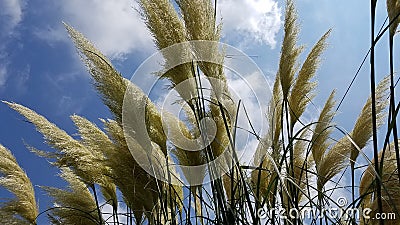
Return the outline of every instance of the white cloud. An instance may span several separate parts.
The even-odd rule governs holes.
[[[4,85],[6,81],[7,77],[7,70],[6,66],[4,66],[0,65],[0,87]]]
[[[81,32],[86,36],[103,52],[108,56],[112,58],[117,58],[136,51],[152,51],[154,47],[151,36],[137,11],[137,2],[129,0],[111,0],[107,1],[93,0],[82,1],[78,0],[60,0],[55,7],[60,9],[61,18]],[[273,48],[276,44],[275,37],[281,26],[281,10],[278,6],[277,2],[273,0],[222,0],[218,2],[218,10],[219,18],[223,17],[223,30],[224,36],[235,35],[234,38],[240,37],[249,42],[256,42],[269,45]],[[57,28],[48,28],[35,32],[44,39],[55,39],[52,41],[63,41],[63,36],[66,36],[64,30],[60,26]]]
[[[15,87],[19,94],[24,94],[27,90],[27,88],[26,83],[29,81],[31,73],[31,67],[28,63],[25,68],[20,70],[17,74],[16,79],[15,78],[16,83]],[[0,83],[1,85],[1,81]]]
[[[259,71],[254,71],[254,72],[242,77],[236,75],[230,71],[226,71],[228,83],[232,97],[238,102],[239,98],[242,102],[242,106],[240,109],[237,123],[238,127],[245,129],[237,129],[236,134],[236,146],[240,160],[244,165],[248,165],[252,162],[256,149],[258,145],[258,141],[254,135],[250,133],[253,127],[258,136],[263,136],[266,131],[266,121],[265,112],[266,114],[268,100],[271,95],[269,88],[264,85],[267,83],[260,79],[261,74],[257,73]],[[243,106],[246,108],[247,116],[245,112]],[[250,127],[249,121],[251,125]]]
[[[22,11],[26,3],[24,1],[18,0],[2,0],[4,1],[0,1],[0,8],[2,9],[0,12],[0,17],[1,19],[0,26],[2,30],[3,35],[7,35],[11,34],[16,26],[20,23],[22,19],[23,13]]]
[[[63,0],[59,2],[62,12],[62,16],[63,20],[71,25],[81,32],[93,42],[103,53],[112,58],[117,58],[137,50],[147,51],[153,46],[151,37],[139,15],[136,9],[137,2],[129,0],[111,0],[107,1],[93,0],[82,1],[80,0]],[[54,30],[50,30],[53,37],[58,37]]]
[[[103,207],[101,207],[101,210],[103,218],[107,223],[108,224],[116,224],[117,222],[113,216],[110,215],[113,215],[113,207],[105,202],[104,202],[99,205],[103,205]],[[127,216],[121,214],[119,215],[118,216],[118,222],[123,224],[127,224]],[[119,204],[118,206],[118,210],[121,212],[125,212],[126,210],[126,206],[122,204]]]
[[[26,4],[26,2],[22,0],[2,0],[0,3],[0,54],[0,62],[1,60],[0,67],[0,87],[4,86],[7,80],[8,76],[7,74],[8,70],[9,61],[7,57],[8,55],[6,48],[9,41],[9,37],[13,35],[18,24],[22,21],[23,15],[23,10]]]
[[[66,33],[66,31],[64,27],[59,24],[59,25],[54,27],[52,26],[48,26],[44,28],[35,28],[33,32],[35,36],[42,40],[46,41],[50,46],[58,42],[68,42],[70,41]]]
[[[254,41],[268,45],[274,48],[276,44],[275,38],[282,24],[281,17],[282,13],[277,1],[271,0],[220,0],[218,3],[218,18],[222,17],[223,27],[223,32],[225,36],[234,35],[235,37],[239,34],[249,42],[254,42]]]

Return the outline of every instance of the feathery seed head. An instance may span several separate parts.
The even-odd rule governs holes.
[[[293,168],[289,167],[289,172],[287,175],[295,182],[297,186],[300,190],[297,190],[291,194],[293,198],[296,197],[298,202],[300,202],[303,196],[303,192],[307,190],[306,189],[307,180],[309,175],[306,171],[309,170],[309,165],[308,163],[309,159],[307,153],[307,149],[309,145],[309,130],[304,130],[300,135],[300,139],[295,142],[293,149]],[[287,182],[287,186],[290,184]],[[290,204],[287,201],[286,204]],[[287,194],[286,192],[283,193]]]
[[[315,45],[307,57],[301,68],[293,86],[292,91],[289,97],[289,102],[291,117],[291,125],[292,127],[304,112],[309,102],[311,102],[314,96],[313,91],[316,86],[316,82],[309,81],[315,76],[318,67],[321,60],[320,58],[322,54],[326,47],[326,40],[329,36],[331,30],[327,31]]]
[[[176,156],[179,163],[179,165],[188,166],[200,166],[205,164],[206,163],[206,159],[203,151],[190,151],[178,148],[176,148],[172,150],[173,154]],[[191,185],[202,183],[203,180],[206,174],[205,167],[203,170],[203,168],[200,170],[196,170],[195,174],[192,173],[192,170],[183,169],[183,173]]]
[[[372,136],[372,100],[370,96],[361,112],[351,133],[351,137],[358,146],[359,149],[363,149],[366,145]],[[384,110],[388,105],[388,100],[387,98],[388,94],[390,77],[386,76],[378,85],[376,89],[376,110],[377,126],[378,128],[383,125],[386,114]],[[355,163],[356,160],[359,154],[359,150],[355,147],[353,147],[351,153],[351,163]]]
[[[341,139],[322,157],[320,162],[316,168],[317,170],[317,187],[318,191],[322,191],[322,190],[326,183],[343,170],[346,166],[348,162],[350,154],[351,149],[353,145],[351,141],[349,140],[350,136],[346,136]]]
[[[215,16],[214,7],[210,0],[178,0],[177,2],[182,13],[182,16],[184,20],[188,38],[190,40],[201,40],[218,41],[219,37],[215,24]]]
[[[94,176],[98,177],[97,182],[101,187],[102,193],[107,202],[111,200],[110,205],[111,203],[114,207],[118,205],[117,204],[116,188],[110,177],[110,168],[107,164],[108,159],[105,156],[107,151],[112,151],[114,146],[112,142],[105,133],[96,126],[96,125],[85,118],[75,115],[71,116],[71,118],[74,122],[78,129],[80,136],[82,140],[82,144],[93,154],[94,158],[98,163],[102,165],[99,169],[93,172],[99,172]]]
[[[400,2],[397,0],[387,0],[386,2],[387,6],[387,10],[389,18],[389,23],[393,21],[393,22],[390,27],[390,35],[393,36],[396,32],[396,30],[400,22],[400,16],[397,15],[400,14]]]
[[[186,42],[186,33],[183,22],[180,19],[170,0],[159,0],[155,1],[149,0],[140,0],[141,12],[143,19],[154,38],[155,43],[158,49],[161,50],[176,44]],[[185,63],[174,67],[160,75],[169,79],[170,79],[174,86],[192,77],[192,72],[190,63]],[[170,51],[162,51],[164,57],[166,61],[165,67],[168,68],[170,64],[175,65],[174,63],[177,59],[176,54],[168,54]],[[190,54],[188,48],[182,47],[181,57],[185,57],[186,55]]]
[[[297,15],[294,3],[292,0],[287,0],[286,3],[285,21],[284,30],[284,37],[282,45],[280,62],[279,63],[279,73],[280,81],[284,98],[287,98],[291,87],[294,81],[294,76],[297,71],[297,61],[298,57],[302,51],[302,47],[296,46],[297,38],[299,31],[299,26],[297,22]]]
[[[282,97],[283,95],[281,86],[280,81],[280,75],[279,70],[276,75],[274,84],[273,89],[273,98],[271,98],[269,105],[269,112],[268,116],[269,118],[269,130],[270,128],[269,134],[272,140],[272,149],[276,148],[279,144],[279,140],[281,132],[282,111],[282,101],[283,101]]]
[[[173,6],[170,0],[159,0],[155,1],[151,0],[140,0],[141,14],[148,28],[152,34],[155,40],[158,49],[163,49],[172,45],[186,41],[186,32],[183,24]]]
[[[332,131],[332,128],[330,128],[331,122],[335,114],[333,111],[333,108],[335,104],[334,96],[336,91],[332,91],[321,112],[316,125],[315,126],[311,140],[311,149],[314,161],[317,167],[318,167],[326,151],[331,144],[328,140],[330,135]]]
[[[220,63],[199,62],[199,66],[206,76],[216,78],[221,80],[225,80],[222,67],[224,58],[223,54],[221,54],[218,48],[218,42],[220,38],[220,26],[216,26],[214,7],[211,0],[178,0],[177,2],[182,13],[182,16],[185,23],[187,38],[189,41],[196,40],[215,41],[214,45],[209,42],[207,46],[201,46],[200,49],[192,49],[196,53],[198,58],[202,58],[213,59],[212,62],[218,62]]]
[[[98,224],[103,218],[99,218],[96,210],[97,206],[94,198],[84,182],[82,182],[78,176],[76,176],[74,172],[68,168],[62,167],[60,176],[69,183],[68,190],[64,190],[50,187],[41,187],[46,191],[49,196],[53,198],[56,207],[49,212],[50,219],[54,221],[53,225],[54,224],[79,225],[94,225]]]
[[[81,143],[77,140],[74,139],[63,130],[59,128],[54,124],[50,122],[44,117],[30,109],[21,105],[15,103],[3,102],[19,113],[35,125],[37,129],[44,137],[47,143],[52,147],[56,149],[58,154],[49,154],[46,156],[54,156],[56,160],[55,165],[62,167],[71,167],[76,175],[83,179],[88,184],[92,184],[98,181],[98,175],[102,174],[103,166],[98,157]]]
[[[10,151],[0,144],[0,185],[15,195],[15,199],[8,202],[2,203],[0,205],[0,224],[34,224],[38,215],[38,209],[35,198],[33,186],[30,180],[26,174],[18,164],[16,160]]]
[[[382,192],[382,213],[396,213],[396,219],[399,215],[398,211],[400,207],[400,190],[398,178],[398,169],[396,165],[396,155],[394,151],[394,141],[385,150],[383,165],[381,172]],[[378,203],[376,191],[376,184],[375,179],[376,175],[375,171],[374,160],[372,160],[373,163],[368,166],[363,175],[360,182],[359,192],[362,197],[360,206],[362,209],[369,208],[372,210],[370,214],[373,219],[378,212]],[[370,220],[368,221],[362,221],[361,225],[362,224],[379,224],[379,221]],[[388,220],[385,224],[393,225],[398,224],[398,219],[394,220]],[[382,161],[383,150],[381,150],[378,155],[380,164]]]
[[[124,96],[127,86],[125,79],[116,71],[109,60],[98,50],[95,47],[84,35],[77,31],[72,27],[65,23],[64,24],[80,55],[87,68],[94,80],[94,85],[99,93],[102,95],[103,102],[108,107],[115,117],[118,122],[121,122],[122,118],[122,108],[123,104]]]
[[[156,190],[158,190],[154,178],[147,174],[137,163],[133,157],[127,145],[123,129],[117,121],[113,120],[103,121],[107,131],[114,143],[114,148],[106,152],[107,162],[111,169],[111,175],[113,182],[117,185],[123,196],[124,200],[130,208],[140,214],[140,212],[144,213],[146,211],[151,212],[154,207],[157,203],[158,196]]]
[[[346,167],[349,161],[353,165],[359,153],[359,149],[364,148],[367,144],[372,135],[372,121],[371,96],[367,101],[350,135],[344,137],[340,140],[322,157],[321,161],[317,167],[318,179],[318,187],[320,191],[327,181],[331,179]],[[377,100],[376,108],[378,124],[378,127],[383,124],[384,114],[384,110],[388,103],[386,98],[388,88],[388,77],[385,77],[378,85],[376,89],[376,102]]]

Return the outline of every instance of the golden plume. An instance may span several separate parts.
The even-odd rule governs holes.
[[[287,0],[286,3],[285,19],[284,26],[284,37],[281,49],[281,53],[279,65],[279,75],[284,99],[287,99],[290,89],[294,82],[294,76],[297,71],[297,60],[299,55],[302,51],[302,47],[296,46],[297,38],[299,31],[299,26],[297,22],[297,15],[294,4],[292,0]]]
[[[64,25],[76,47],[79,52],[80,56],[85,64],[87,68],[94,80],[94,85],[99,93],[102,95],[102,99],[104,103],[108,107],[115,117],[118,122],[122,122],[122,109],[124,97],[125,92],[127,87],[127,83],[120,74],[115,70],[110,61],[100,51],[96,49],[94,45],[79,32],[69,25],[64,22]]]
[[[396,155],[394,151],[395,150],[393,141],[389,146],[386,147],[385,151],[381,150],[379,153],[379,163],[382,164],[382,157],[384,157],[383,161],[383,165],[381,173],[382,191],[382,211],[387,217],[394,216],[395,218],[385,220],[385,224],[392,225],[397,225],[400,215],[399,211],[400,207],[400,188],[398,176],[398,170],[396,162]],[[361,202],[360,206],[361,210],[368,209],[372,211],[368,214],[372,218],[376,218],[378,211],[378,202],[376,192],[376,183],[375,176],[376,178],[374,159],[365,171],[361,179],[359,189]],[[368,219],[366,218],[361,218],[360,224],[370,224],[372,225],[379,224],[379,220]]]
[[[357,120],[352,132],[341,139],[323,156],[317,168],[318,182],[318,190],[321,191],[326,182],[331,179],[341,171],[348,165],[348,162],[354,163],[359,153],[359,150],[363,149],[367,144],[372,135],[372,129],[371,98],[370,96]],[[376,89],[376,96],[377,102],[376,107],[378,126],[381,126],[384,118],[384,110],[388,103],[387,99],[386,99],[388,87],[388,77],[385,77],[378,85]]]
[[[325,33],[315,45],[307,57],[301,68],[293,86],[291,93],[288,100],[290,108],[290,123],[292,128],[304,112],[307,106],[312,100],[315,94],[313,92],[317,84],[314,82],[310,81],[315,75],[318,67],[321,60],[320,58],[322,54],[326,47],[326,40],[329,36],[331,29]]]
[[[69,190],[64,190],[56,188],[48,187],[41,187],[46,191],[49,196],[53,198],[54,202],[54,208],[50,210],[49,217],[50,221],[54,224],[73,225],[95,225],[99,224],[104,220],[100,218],[97,212],[97,206],[95,200],[93,196],[85,184],[68,168],[63,167],[65,168],[61,168],[61,172],[60,176],[69,183]]]
[[[96,125],[85,118],[76,115],[72,115],[71,118],[75,124],[78,129],[82,144],[94,155],[96,161],[102,165],[103,169],[102,173],[95,176],[99,177],[98,182],[101,187],[101,191],[106,201],[110,204],[116,209],[118,205],[118,202],[116,192],[116,187],[111,178],[110,177],[110,169],[107,165],[108,160],[105,156],[105,153],[113,144],[106,134],[96,126]]]
[[[18,164],[15,158],[9,150],[0,144],[0,185],[12,193],[15,197],[14,199],[7,202],[0,203],[0,224],[23,225],[36,224],[36,219],[38,215],[38,207],[36,203],[33,185],[28,177]]]
[[[19,113],[36,126],[37,130],[43,135],[48,145],[56,149],[58,154],[53,155],[56,160],[55,165],[62,167],[71,167],[75,174],[78,176],[88,184],[92,184],[98,182],[98,174],[102,174],[103,166],[92,152],[77,140],[74,139],[63,130],[59,128],[54,124],[50,122],[44,117],[38,114],[32,110],[24,106],[15,103],[3,102]]]
[[[314,128],[313,133],[311,140],[311,147],[313,160],[318,168],[322,159],[326,151],[331,144],[329,137],[332,131],[331,123],[335,114],[332,110],[335,104],[334,95],[335,97],[335,91],[332,91],[321,112],[318,119],[317,123]]]
[[[396,32],[396,30],[400,22],[400,16],[397,15],[400,14],[400,2],[397,0],[387,0],[386,3],[389,20],[389,23],[393,21],[393,22],[390,27],[390,35],[393,36]]]
[[[359,149],[363,148],[371,137],[372,135],[372,100],[370,97],[367,102],[364,106],[358,118],[351,134],[352,139],[358,145]],[[389,96],[389,87],[390,77],[386,76],[378,85],[376,89],[376,110],[377,128],[383,125],[386,114],[384,110],[388,105],[389,103],[386,96]],[[354,164],[359,154],[359,150],[353,146],[350,157],[352,163]]]

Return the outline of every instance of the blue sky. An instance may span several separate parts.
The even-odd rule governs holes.
[[[0,99],[19,103],[32,108],[71,134],[76,133],[69,116],[75,113],[86,117],[99,124],[98,118],[107,118],[111,115],[102,104],[97,93],[93,90],[89,76],[79,59],[70,40],[61,23],[65,21],[87,36],[108,56],[113,59],[114,66],[126,77],[130,78],[138,65],[155,51],[151,38],[135,10],[135,0],[111,0],[107,1],[93,0],[62,0],[58,1],[40,0],[0,0],[0,13]],[[314,102],[320,108],[332,89],[337,89],[337,99],[341,98],[361,62],[369,47],[369,3],[361,0],[348,1],[344,0],[328,1],[297,0],[297,5],[301,27],[299,42],[307,46],[306,53],[325,31],[332,27],[333,30],[324,59],[317,76],[319,82],[318,95]],[[237,47],[250,55],[267,76],[273,77],[278,65],[280,45],[282,38],[282,17],[284,1],[262,0],[220,0],[218,14],[223,20],[223,41]],[[12,150],[20,164],[27,172],[35,185],[56,186],[64,185],[54,176],[57,172],[45,160],[37,157],[25,148],[23,141],[39,149],[46,150],[50,149],[43,143],[41,135],[37,133],[32,125],[23,121],[21,117],[4,105],[0,105],[0,143]],[[350,131],[356,118],[369,94],[368,63],[366,63],[340,110],[340,114],[336,118],[337,124]],[[388,74],[387,45],[387,35],[377,46],[377,74],[378,80]],[[385,1],[378,1],[377,20],[377,28],[381,26],[386,17]],[[42,211],[50,204],[40,189],[36,188]],[[395,57],[399,58],[399,45],[395,44]],[[395,70],[399,69],[400,64],[395,61]],[[318,111],[314,109],[309,112],[311,116]],[[7,196],[6,192],[0,191],[1,196]]]

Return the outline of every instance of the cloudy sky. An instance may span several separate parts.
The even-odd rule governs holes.
[[[63,27],[61,22],[65,21],[87,36],[99,49],[112,59],[115,66],[125,77],[130,78],[138,66],[155,51],[151,37],[137,13],[135,0],[61,0],[57,1],[41,0],[0,0],[0,99],[20,103],[33,109],[72,134],[76,133],[69,116],[75,113],[97,122],[99,118],[111,117],[109,113],[91,86],[91,81]],[[318,95],[314,102],[316,107],[309,110],[310,117],[315,116],[332,89],[337,89],[337,99],[341,98],[361,62],[368,50],[369,42],[369,3],[361,0],[348,1],[344,0],[328,1],[297,0],[297,5],[301,27],[299,42],[306,45],[306,54],[312,46],[329,28],[333,29],[323,63],[316,78],[319,82]],[[272,80],[278,66],[280,44],[282,40],[283,0],[219,0],[218,5],[218,15],[223,24],[223,41],[242,50],[254,60],[268,78]],[[11,149],[35,185],[63,186],[58,179],[54,179],[55,170],[45,161],[28,152],[24,146],[24,142],[44,150],[49,149],[43,142],[41,135],[34,131],[34,127],[4,105],[0,105],[0,143]],[[342,106],[336,119],[338,125],[350,131],[369,93],[368,64],[365,64]],[[387,55],[387,37],[378,44],[377,59],[377,75],[379,79],[388,74]],[[385,20],[385,1],[378,1],[377,22],[378,29]],[[45,199],[40,202],[42,211],[50,203]],[[39,199],[45,194],[37,187]],[[395,62],[395,69],[399,69],[400,64]],[[399,47],[396,43],[395,53],[399,52]],[[0,191],[1,196],[6,195],[5,191]]]

